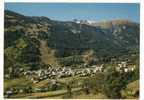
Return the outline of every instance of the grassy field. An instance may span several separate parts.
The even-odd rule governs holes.
[[[88,77],[83,77],[75,76],[73,77],[69,77],[57,79],[58,82],[66,84],[67,83],[72,82],[70,81],[79,82],[87,78]],[[40,81],[40,82],[32,85],[35,87],[41,87],[45,86],[49,83],[50,79],[45,79],[47,80]]]
[[[92,93],[87,95],[83,93],[82,94],[74,96],[73,98],[76,99],[107,99],[108,97],[103,94],[100,93],[96,94],[92,94]]]
[[[72,99],[95,99],[96,98],[101,99],[105,99],[108,97],[106,96],[105,95],[100,93],[96,94],[91,94],[93,93],[87,94],[83,93],[81,90],[81,88],[73,88],[72,90],[72,94],[73,94],[71,97],[67,97],[67,90],[61,90],[48,92],[40,93],[35,93],[23,94],[19,94],[12,97],[13,98],[22,98],[26,99],[30,98],[31,99],[37,98],[41,98],[56,99],[71,98]]]
[[[125,89],[121,91],[122,96],[125,98],[135,99],[136,97],[135,96],[139,94],[137,94],[139,90],[139,80],[135,80],[137,81],[134,81],[128,84],[126,88]]]
[[[4,80],[4,90],[5,90],[12,87],[25,86],[32,84],[32,82],[28,80],[24,77],[15,79],[8,80]]]
[[[13,98],[45,98],[54,97],[61,96],[65,94],[67,94],[67,90],[59,90],[55,91],[45,92],[41,93],[43,92],[38,93],[34,93],[22,94],[18,94],[11,97]],[[74,88],[73,87],[72,92],[76,92],[81,90],[81,88]]]

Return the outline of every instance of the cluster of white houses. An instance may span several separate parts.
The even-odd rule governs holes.
[[[49,66],[46,68],[41,69],[32,71],[28,70],[20,69],[22,68],[18,69],[10,70],[10,73],[14,73],[18,76],[20,73],[22,77],[23,76],[24,76],[29,79],[35,83],[36,83],[42,80],[47,79],[55,79],[64,77],[77,76],[75,75],[80,76],[87,76],[92,75],[98,72],[103,72],[107,71],[107,67],[104,67],[104,64],[100,64],[102,65],[95,65],[87,67],[80,68],[76,68],[62,67],[57,67]],[[115,65],[115,70],[119,72],[130,72],[135,70],[136,68],[136,66],[134,65],[128,65],[127,62],[123,62],[119,63],[116,67]],[[5,74],[5,78],[9,78],[10,76],[9,74]]]
[[[116,71],[121,72],[125,72],[125,73],[129,72],[133,72],[136,68],[136,65],[131,64],[129,65],[128,66],[127,62],[121,62],[121,63],[117,65],[119,66],[115,67],[116,69]]]
[[[79,68],[75,69],[64,67],[56,67],[58,68],[50,67],[50,66],[46,69],[40,69],[36,71],[27,71],[23,72],[23,75],[27,77],[26,78],[30,79],[33,83],[36,83],[42,80],[47,79],[57,79],[65,77],[76,76],[76,75],[82,77],[91,75],[96,73],[97,72],[102,72],[104,68],[103,65],[103,64],[99,66],[97,66],[95,65],[88,68]]]
[[[65,77],[76,76],[84,77],[87,76],[92,76],[98,72],[105,72],[107,71],[105,67],[104,68],[104,64],[100,64],[102,65],[94,65],[89,67],[79,68],[75,68],[75,69],[64,67],[60,67],[54,68],[49,66],[47,69],[40,69],[36,71],[30,71],[24,72],[24,75],[28,78],[35,83],[36,83],[42,80],[47,79],[57,79]],[[125,73],[129,72],[133,72],[136,68],[136,66],[131,64],[127,64],[127,62],[122,62],[118,64],[115,68],[116,71],[121,72],[125,72]]]
[[[105,67],[104,68],[104,64],[100,64],[102,65],[94,65],[89,67],[77,68],[61,67],[54,67],[50,66],[46,68],[33,71],[29,71],[29,70],[21,72],[22,75],[26,77],[26,78],[30,80],[34,83],[37,83],[43,80],[48,79],[57,79],[65,77],[78,76],[83,77],[88,76],[92,76],[98,72],[105,72],[107,71]],[[122,62],[118,64],[115,68],[116,71],[121,72],[131,72],[135,70],[136,66],[134,65],[128,65],[127,62]]]
[[[41,69],[32,71],[28,70],[25,70],[21,68],[12,70],[10,70],[10,73],[15,73],[18,77],[19,73],[21,76],[24,76],[29,79],[35,83],[36,83],[42,80],[47,79],[55,79],[64,77],[77,76],[75,75],[80,76],[87,76],[92,75],[98,72],[103,72],[107,71],[107,67],[104,67],[104,64],[100,64],[102,65],[94,65],[87,67],[77,68],[61,67],[57,67],[49,66],[46,68]],[[119,72],[130,72],[135,70],[136,68],[136,66],[131,64],[132,65],[127,64],[127,62],[123,62],[119,63],[116,67],[115,65],[115,70]],[[5,74],[5,78],[9,78],[10,76],[9,74]]]

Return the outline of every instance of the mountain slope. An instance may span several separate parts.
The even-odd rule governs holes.
[[[111,57],[117,57],[129,54],[129,52],[137,53],[139,48],[139,25],[140,24],[125,20],[118,20],[110,21],[103,23],[87,24],[83,23],[67,22],[55,21],[45,17],[38,17],[26,16],[10,11],[6,10],[5,13],[5,34],[4,32],[5,40],[4,39],[5,47],[5,58],[6,62],[8,62],[6,58],[7,58],[11,57],[8,55],[7,49],[10,47],[17,49],[22,52],[18,56],[23,59],[19,61],[17,59],[13,61],[13,63],[15,62],[24,63],[24,66],[28,64],[29,67],[29,63],[30,61],[30,66],[39,66],[34,64],[35,63],[39,63],[50,64],[57,63],[62,59],[66,59],[66,62],[68,57],[72,57],[72,59],[75,59],[75,56],[79,56],[78,59],[80,58],[83,53],[89,51],[93,50],[95,52],[94,54],[98,59],[102,58]],[[23,40],[26,46],[23,47],[24,44],[20,44],[23,48],[16,47],[19,41],[19,39]],[[32,58],[27,61],[27,62],[22,62],[25,60],[24,59]],[[36,51],[30,56],[29,53],[33,52],[34,51],[32,50]],[[22,55],[28,55],[23,57],[22,56]],[[81,62],[83,61],[79,61],[77,62]]]

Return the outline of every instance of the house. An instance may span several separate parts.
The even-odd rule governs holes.
[[[95,67],[93,71],[93,73],[100,72],[102,72],[104,68],[104,66],[103,68],[104,64],[102,64],[99,66],[95,65]],[[94,66],[93,65],[93,67],[94,67]]]
[[[116,71],[121,72],[126,72],[124,73],[130,72],[135,70],[136,66],[134,65],[128,65],[127,62],[122,62],[119,64],[118,65],[116,68]]]

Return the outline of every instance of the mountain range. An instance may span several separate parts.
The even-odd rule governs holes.
[[[128,55],[130,53],[135,53],[139,52],[139,23],[127,20],[115,20],[102,22],[90,23],[85,22],[79,23],[72,21],[60,21],[52,20],[49,18],[41,16],[42,17],[30,16],[26,16],[9,10],[5,10],[4,17],[4,45],[5,67],[9,67],[10,65],[15,66],[33,66],[32,68],[36,68],[34,66],[38,66],[42,63],[46,64],[55,65],[63,64],[64,65],[79,64],[83,63],[83,55],[87,53],[87,55],[91,53],[96,58],[99,60],[111,57],[115,57],[116,58],[124,55]]]

